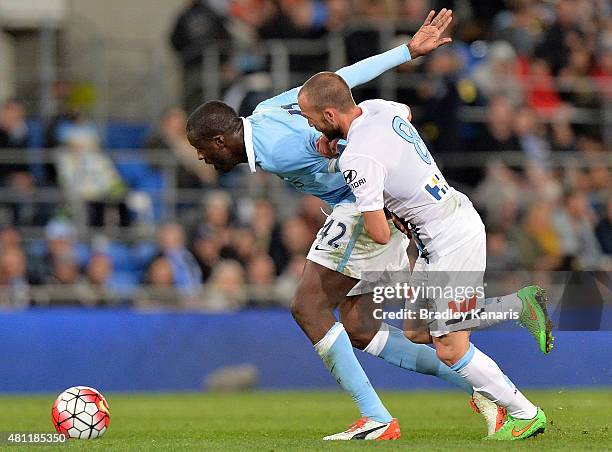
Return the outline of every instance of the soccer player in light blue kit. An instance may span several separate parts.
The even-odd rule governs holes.
[[[219,171],[226,172],[241,163],[248,163],[252,173],[259,168],[277,175],[291,184],[298,190],[318,197],[333,206],[333,211],[318,234],[310,250],[305,267],[292,304],[292,314],[336,380],[352,397],[360,409],[361,418],[347,430],[324,439],[396,439],[400,437],[399,424],[389,413],[372,387],[353,351],[354,346],[397,366],[424,374],[434,375],[460,387],[470,394],[474,391],[469,384],[437,359],[433,348],[409,342],[401,330],[362,314],[363,305],[371,302],[370,295],[361,293],[358,285],[362,272],[405,269],[408,265],[406,250],[409,238],[395,228],[389,243],[381,245],[370,239],[363,226],[363,219],[356,207],[354,197],[343,176],[330,166],[330,161],[317,153],[317,143],[322,134],[310,127],[297,106],[298,87],[260,103],[249,118],[239,118],[232,108],[220,101],[211,101],[202,105],[191,114],[187,126],[188,139],[197,151],[199,159],[211,164]],[[440,36],[452,20],[452,11],[444,9],[435,18],[433,10],[409,43],[341,69],[337,73],[352,87],[368,82],[388,70],[432,51],[451,40]],[[493,432],[503,413],[496,405],[481,397],[474,401],[487,421],[489,433]],[[339,306],[341,323],[336,320],[333,310]]]

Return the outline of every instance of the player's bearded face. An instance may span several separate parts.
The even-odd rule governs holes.
[[[315,128],[322,133],[331,141],[337,139],[343,138],[343,135],[339,127],[333,125],[330,121],[323,117],[320,124]]]

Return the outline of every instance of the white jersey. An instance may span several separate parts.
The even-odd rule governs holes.
[[[359,104],[363,113],[353,121],[348,132],[347,145],[339,160],[339,165],[346,181],[355,194],[358,208],[361,212],[378,210],[384,207],[411,224],[414,237],[423,257],[431,259],[446,255],[484,231],[484,225],[468,197],[448,185],[423,141],[412,124],[407,120],[408,108],[404,105],[383,100],[370,100]]]

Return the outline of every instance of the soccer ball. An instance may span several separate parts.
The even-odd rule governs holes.
[[[93,388],[84,386],[76,386],[68,389],[61,393],[57,398],[52,407],[52,419],[54,426],[58,433],[64,434],[67,438],[86,439],[93,439],[101,436],[105,433],[110,422],[110,412],[106,401],[103,395]]]

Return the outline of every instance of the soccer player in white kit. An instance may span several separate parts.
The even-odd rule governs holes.
[[[405,105],[382,100],[372,100],[356,105],[346,82],[334,73],[324,72],[314,76],[303,85],[298,97],[299,106],[311,125],[331,139],[344,138],[349,144],[335,163],[355,195],[359,209],[363,214],[365,231],[378,243],[387,243],[391,237],[384,207],[409,225],[420,252],[413,273],[419,281],[431,286],[436,284],[437,272],[444,272],[440,280],[453,287],[461,285],[471,287],[481,286],[486,263],[486,238],[484,225],[468,197],[449,186],[416,130],[407,119],[409,112]],[[545,431],[546,419],[544,412],[529,401],[504,374],[494,361],[471,344],[469,338],[470,330],[479,326],[478,313],[484,309],[484,298],[473,298],[462,302],[472,310],[458,321],[434,315],[427,319],[430,335],[439,358],[470,383],[474,389],[499,405],[508,407],[508,419],[500,430],[488,438],[504,440],[523,439]],[[544,337],[544,351],[549,352],[549,338],[542,321],[547,316],[543,305],[536,303],[525,305],[516,293],[505,302],[515,304],[517,310],[528,317],[521,324],[530,328],[528,316],[532,313],[536,339]],[[458,309],[456,300],[445,298],[425,299],[432,314]]]

